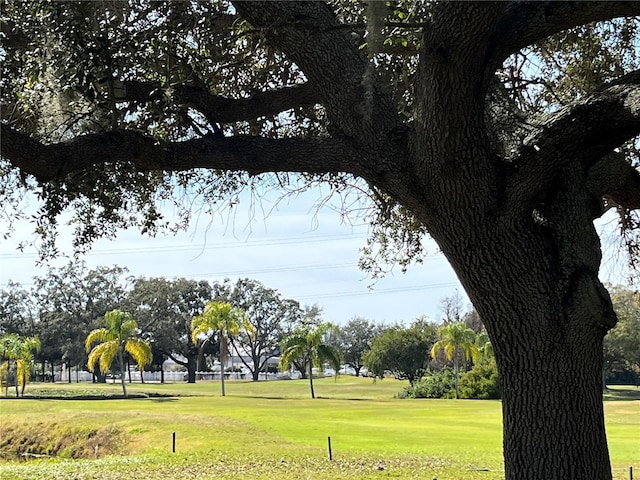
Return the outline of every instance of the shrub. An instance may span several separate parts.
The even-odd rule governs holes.
[[[459,386],[459,390],[460,398],[477,399],[497,399],[501,398],[501,392],[498,373],[495,359],[483,359],[475,365],[470,371],[465,373],[460,377]]]
[[[430,374],[417,382],[412,386],[405,387],[403,391],[398,394],[398,398],[453,398],[455,395],[455,380],[453,371],[449,368],[444,368],[442,371]]]

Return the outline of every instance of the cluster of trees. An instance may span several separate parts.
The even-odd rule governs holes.
[[[10,283],[0,293],[0,334],[13,333],[27,337],[39,337],[42,347],[33,357],[41,366],[39,373],[42,378],[52,377],[56,366],[65,365],[68,369],[68,381],[72,381],[72,367],[84,368],[88,359],[84,341],[93,329],[103,327],[102,320],[106,313],[115,309],[130,313],[136,321],[143,340],[148,341],[152,348],[153,358],[148,368],[153,371],[162,371],[162,364],[169,358],[186,370],[189,383],[196,381],[196,371],[208,370],[207,356],[216,355],[220,348],[221,336],[216,334],[206,338],[193,337],[191,327],[192,319],[203,313],[208,301],[226,301],[244,312],[251,329],[243,329],[229,338],[232,351],[241,352],[242,361],[255,381],[265,368],[267,361],[278,353],[280,340],[305,316],[305,311],[296,301],[283,298],[278,292],[250,279],[241,279],[234,283],[227,281],[212,283],[187,279],[143,278],[134,279],[128,276],[126,270],[117,266],[88,269],[82,262],[51,270],[45,277],[35,279],[32,290],[25,289],[18,284]],[[319,316],[321,312],[316,308],[309,314]]]
[[[26,384],[30,376],[33,359],[33,352],[40,350],[40,340],[36,337],[23,337],[15,333],[12,333],[1,336],[0,340],[0,359],[2,359],[0,366],[0,377],[4,383],[5,389],[5,396],[7,396],[11,377],[13,377],[16,391],[16,397],[23,395]]]
[[[472,311],[459,318],[445,317],[444,325],[439,325],[420,318],[407,327],[399,325],[386,328],[371,342],[371,347],[362,354],[365,366],[370,373],[382,378],[388,373],[399,379],[407,379],[410,385],[401,393],[401,397],[428,398],[438,398],[446,396],[460,397],[459,383],[465,381],[463,398],[498,398],[499,392],[497,369],[490,344],[481,322],[477,322],[477,314]],[[483,387],[478,387],[478,382],[484,382]],[[465,373],[460,377],[461,368]],[[465,372],[472,367],[471,372]]]
[[[607,334],[604,340],[604,358],[603,385],[606,389],[607,382],[640,385],[640,293],[620,286],[610,286],[609,288],[618,318],[618,325]]]
[[[379,326],[366,320],[356,318],[340,329],[323,330],[322,313],[318,306],[302,307],[297,301],[283,298],[277,291],[250,279],[212,283],[181,278],[173,280],[162,278],[131,278],[125,269],[117,266],[88,269],[82,261],[51,270],[45,276],[35,278],[31,290],[10,282],[0,293],[0,335],[10,340],[12,335],[39,339],[40,348],[32,353],[33,360],[40,365],[37,374],[42,379],[54,379],[56,367],[67,368],[67,380],[71,383],[73,370],[89,368],[96,374],[95,380],[102,381],[107,370],[89,348],[92,341],[115,335],[109,312],[118,311],[135,320],[135,326],[128,329],[139,331],[140,339],[150,344],[151,354],[144,366],[147,370],[163,372],[162,365],[169,358],[186,370],[188,382],[196,382],[196,372],[211,370],[210,356],[225,359],[229,352],[236,352],[255,381],[267,367],[267,362],[280,354],[282,341],[287,335],[296,338],[308,335],[324,341],[325,333],[333,332],[329,343],[332,347],[339,343],[340,358],[358,373],[363,366],[362,353],[380,330]],[[298,370],[303,378],[310,378],[311,368],[323,365],[327,353],[294,355],[290,352],[282,366]],[[213,302],[225,302],[232,307],[233,319],[236,325],[220,323],[222,317],[212,308]],[[123,348],[123,360],[115,363],[121,368],[133,356]]]
[[[171,359],[186,370],[188,382],[196,382],[196,372],[211,370],[213,358],[219,359],[222,369],[230,353],[236,353],[256,381],[270,359],[279,356],[281,370],[296,369],[302,377],[313,381],[312,368],[329,363],[337,372],[342,364],[351,367],[357,376],[366,367],[368,374],[383,377],[388,374],[410,382],[409,396],[459,396],[459,380],[463,382],[463,396],[483,397],[499,395],[496,366],[488,336],[475,310],[462,312],[460,297],[454,296],[443,299],[441,306],[446,321],[443,327],[420,317],[408,327],[400,325],[387,326],[356,317],[339,327],[323,322],[321,310],[316,306],[302,308],[295,300],[282,298],[278,292],[250,279],[218,282],[157,278],[130,278],[125,269],[117,266],[89,269],[81,262],[52,270],[44,277],[35,279],[31,291],[11,282],[0,293],[0,354],[7,389],[9,375],[24,388],[31,369],[26,367],[34,361],[40,364],[39,376],[43,379],[53,378],[55,367],[65,365],[68,371],[67,381],[72,382],[72,369],[88,368],[96,374],[96,380],[102,380],[116,354],[103,343],[107,356],[92,348],[92,343],[124,338],[131,341],[117,351],[117,362],[123,382],[125,363],[131,360],[149,371],[161,371],[164,360]],[[640,296],[620,286],[611,286],[611,293],[620,322],[605,339],[603,380],[637,382],[640,371]],[[487,384],[480,389],[466,385],[474,375]],[[138,340],[150,346],[149,353],[136,348]],[[474,366],[460,379],[459,372]]]

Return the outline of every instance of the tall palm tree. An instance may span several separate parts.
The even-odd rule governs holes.
[[[459,360],[461,356],[464,361],[470,357],[474,361],[478,360],[480,356],[480,352],[475,343],[476,339],[476,335],[474,331],[466,326],[463,322],[456,322],[441,327],[438,331],[439,341],[434,344],[431,350],[431,357],[435,359],[439,351],[443,350],[447,359],[454,362],[455,385],[455,398],[457,399],[459,395],[458,387],[459,383]]]
[[[125,378],[125,364],[124,353],[128,352],[136,362],[141,371],[152,362],[152,351],[149,343],[138,338],[138,326],[130,313],[116,309],[107,312],[104,317],[107,327],[94,330],[90,332],[85,341],[85,349],[89,353],[87,365],[92,373],[98,363],[101,372],[106,372],[114,361],[117,357],[120,367],[121,380],[124,398],[127,397]]]
[[[9,372],[14,371],[16,380],[15,385],[17,398],[19,395],[19,384],[21,387],[21,394],[24,395],[24,391],[30,374],[33,358],[33,351],[39,351],[41,347],[40,340],[36,337],[23,337],[17,334],[8,334],[0,338],[0,358],[4,360],[0,367],[0,378],[5,373],[7,374],[5,396],[8,396],[9,382]]]
[[[330,345],[324,343],[325,337],[331,333],[337,333],[337,327],[329,323],[321,323],[316,326],[312,326],[306,325],[297,329],[290,335],[284,338],[280,345],[280,359],[279,366],[282,371],[290,369],[296,359],[300,357],[307,357],[310,361],[308,362],[311,397],[315,398],[312,370],[314,366],[321,368],[327,361],[337,374],[340,367],[340,354],[338,350]]]
[[[242,310],[238,308],[234,308],[230,303],[219,301],[210,301],[205,306],[203,313],[192,318],[191,326],[192,339],[195,345],[200,337],[209,337],[218,331],[220,342],[221,386],[221,392],[222,396],[226,396],[224,366],[228,353],[228,349],[229,339],[238,335],[241,330],[251,331],[251,326],[246,317],[246,313]]]

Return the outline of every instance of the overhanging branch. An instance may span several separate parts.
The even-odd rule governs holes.
[[[608,155],[604,157],[589,170],[588,179],[588,187],[592,194],[600,198],[605,197],[622,208],[631,210],[636,209],[640,209],[640,173],[627,162],[622,154],[616,155]]]
[[[572,1],[562,2],[548,2],[524,1],[522,2],[512,2],[497,25],[496,32],[493,38],[493,66],[498,65],[511,54],[552,35],[567,29],[593,22],[628,16],[640,16],[640,2],[632,1],[576,2]]]
[[[594,92],[580,101],[562,109],[543,122],[524,142],[513,163],[514,169],[507,191],[507,201],[523,196],[531,198],[541,195],[544,189],[549,187],[567,162],[576,158],[576,152],[580,152],[580,159],[586,170],[590,169],[606,155],[625,142],[640,134],[640,70],[628,74]]]
[[[352,38],[349,31],[341,27],[332,8],[324,2],[296,1],[277,2],[273,1],[237,1],[234,5],[239,14],[253,25],[263,31],[270,44],[284,52],[304,73],[309,80],[317,89],[323,105],[326,109],[332,129],[370,148],[381,141],[386,141],[402,124],[390,96],[383,89],[374,68]]]
[[[321,102],[316,88],[308,83],[270,91],[260,92],[246,98],[233,98],[214,95],[204,88],[187,85],[179,85],[172,87],[172,95],[178,103],[189,106],[202,113],[210,123],[229,123],[254,119],[261,116],[275,115],[292,108],[304,106],[310,106]],[[150,83],[135,81],[127,81],[119,83],[114,90],[117,96],[115,101],[122,102],[132,101],[143,103],[159,98],[163,94],[161,87]]]
[[[222,170],[246,171],[253,175],[267,172],[356,173],[350,147],[342,141],[327,137],[271,139],[251,136],[226,137],[210,136],[179,142],[161,142],[137,132],[122,130],[80,136],[71,141],[44,145],[5,124],[1,124],[2,146],[2,156],[23,172],[32,175],[42,182],[63,177],[67,174],[107,163],[120,162],[131,162],[139,171],[181,171],[199,168]]]

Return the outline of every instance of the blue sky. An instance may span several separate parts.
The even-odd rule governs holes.
[[[357,266],[361,248],[365,245],[368,230],[365,225],[346,225],[334,209],[326,208],[317,211],[314,206],[319,201],[320,193],[312,190],[289,202],[280,202],[276,207],[273,199],[265,198],[259,209],[242,197],[232,211],[210,217],[202,215],[193,223],[191,229],[174,236],[144,237],[134,230],[122,232],[115,241],[100,240],[84,258],[89,267],[117,265],[127,267],[133,276],[176,278],[181,277],[216,281],[246,277],[258,280],[268,287],[276,289],[285,297],[297,300],[304,305],[319,304],[326,320],[341,324],[356,316],[387,323],[402,322],[408,323],[423,314],[434,321],[441,318],[440,299],[463,292],[455,274],[444,257],[432,242],[425,243],[427,254],[423,264],[411,266],[405,275],[397,269],[372,285],[372,279]],[[36,266],[37,256],[35,250],[16,251],[18,241],[30,238],[34,225],[20,222],[13,238],[0,244],[0,289],[11,279],[29,288],[33,277],[46,272]],[[599,223],[604,253],[601,280],[615,283],[624,283],[626,273],[624,257],[616,243],[615,221],[610,218]],[[62,229],[60,247],[70,253],[70,231]],[[68,260],[62,259],[57,264],[64,264]]]
[[[187,232],[182,232],[175,236],[143,237],[135,230],[123,231],[115,241],[99,241],[84,258],[90,268],[101,265],[117,265],[125,267],[135,276],[175,278],[182,277],[214,281],[229,278],[249,277],[281,292],[284,297],[297,300],[304,305],[318,304],[323,309],[325,320],[341,324],[358,315],[380,323],[410,322],[422,314],[436,321],[441,315],[439,303],[442,298],[462,290],[454,273],[434,244],[427,244],[427,255],[423,264],[412,266],[405,275],[397,269],[375,283],[357,267],[361,247],[365,245],[368,230],[365,225],[346,225],[336,211],[328,207],[318,211],[313,206],[318,200],[318,192],[309,192],[290,202],[280,202],[276,209],[265,199],[261,208],[254,209],[243,199],[233,208],[234,215],[220,214],[213,217],[200,217]],[[11,279],[29,288],[34,276],[41,275],[46,271],[36,267],[36,250],[25,250],[24,254],[15,249],[18,241],[30,238],[34,226],[22,222],[11,240],[0,243],[0,289]],[[60,246],[69,253],[69,232],[62,230]]]

